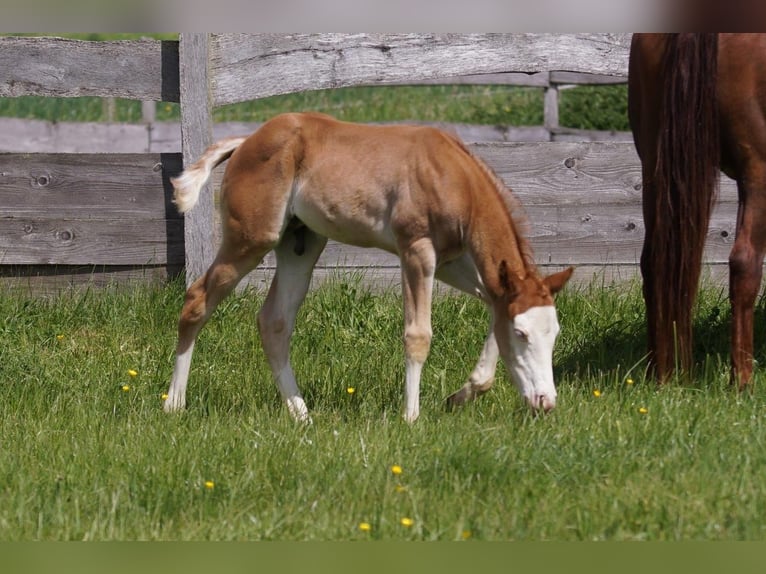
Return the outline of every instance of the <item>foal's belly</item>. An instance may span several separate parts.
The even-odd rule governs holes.
[[[310,195],[298,192],[293,199],[292,213],[308,227],[317,233],[338,242],[363,247],[374,247],[396,253],[396,241],[391,228],[389,210],[383,198],[364,197],[360,194],[341,194],[331,197],[326,193],[317,198],[315,193]]]

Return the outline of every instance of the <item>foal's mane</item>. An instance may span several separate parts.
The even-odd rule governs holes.
[[[529,221],[521,203],[492,168],[481,158],[475,154],[453,133],[445,132],[461,150],[474,160],[477,165],[492,184],[503,202],[510,220],[512,232],[516,241],[525,268],[529,274],[537,275],[536,266],[532,249],[527,238],[530,228]]]

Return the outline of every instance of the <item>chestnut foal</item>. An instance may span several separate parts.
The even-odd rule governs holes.
[[[314,266],[328,239],[359,246],[380,248],[400,256],[404,308],[404,343],[406,367],[404,419],[411,422],[418,418],[420,374],[430,348],[432,287],[435,278],[481,299],[489,308],[492,324],[477,364],[464,386],[448,398],[449,405],[462,404],[487,391],[493,383],[498,357],[502,357],[521,394],[534,410],[550,411],[557,404],[552,367],[553,347],[559,328],[553,297],[572,275],[572,267],[544,278],[537,272],[529,247],[514,219],[519,204],[491,169],[456,138],[432,127],[375,126],[347,123],[316,113],[289,113],[274,118],[249,137],[227,138],[209,147],[199,159],[174,180],[176,206],[184,213],[193,207],[213,168],[229,158],[221,187],[222,244],[211,267],[188,289],[179,324],[175,367],[164,409],[169,412],[183,408],[193,349],[197,335],[218,304],[273,249],[276,255],[277,269],[257,321],[264,350],[282,396],[294,418],[305,422],[310,419],[289,361],[289,346],[298,309],[307,292]]]

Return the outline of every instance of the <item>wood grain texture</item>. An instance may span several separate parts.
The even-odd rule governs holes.
[[[0,37],[0,97],[13,97],[31,95],[59,97],[95,96],[174,102],[179,102],[178,41],[141,40],[98,42],[57,38]]]
[[[157,221],[126,219],[66,219],[26,217],[0,218],[0,264],[66,265],[142,265],[177,264],[183,260],[183,222],[179,220]]]
[[[419,34],[215,34],[211,36],[211,75],[214,106],[303,90],[412,81],[442,77],[509,72],[533,73],[557,70],[626,77],[630,34]]]
[[[180,64],[181,105],[181,141],[184,164],[186,166],[194,162],[212,142],[212,97],[209,74],[209,37],[207,33],[182,33],[179,52]],[[215,249],[213,244],[214,232],[214,210],[212,187],[209,182],[202,187],[199,200],[195,208],[186,215],[185,247],[187,274],[187,283],[201,276],[213,260]]]
[[[172,188],[169,179],[181,172],[181,154],[0,154],[0,204],[3,217],[29,216],[83,219],[105,217],[164,220],[181,218],[172,202]]]
[[[181,154],[0,154],[0,265],[161,265],[178,266],[184,263],[183,220],[171,203],[172,191],[169,178],[181,172]]]

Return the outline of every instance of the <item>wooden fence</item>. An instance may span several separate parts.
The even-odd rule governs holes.
[[[182,152],[112,153],[0,153],[0,188],[3,213],[0,217],[0,273],[12,284],[24,283],[37,290],[85,279],[106,281],[165,276],[177,272],[185,262],[189,279],[199,277],[214,255],[216,234],[213,191],[206,189],[198,206],[182,220],[171,205],[169,179],[213,141],[212,111],[217,106],[294,91],[345,86],[444,81],[496,82],[505,73],[523,74],[522,79],[548,82],[546,124],[549,142],[474,141],[470,146],[497,171],[523,202],[531,222],[531,239],[539,265],[554,267],[577,263],[579,279],[589,280],[595,272],[610,280],[635,274],[643,232],[640,203],[640,167],[631,141],[580,141],[584,135],[559,129],[553,106],[559,82],[583,73],[625,79],[630,34],[223,34],[183,33],[179,42],[145,40],[95,43],[47,38],[0,38],[0,96],[41,95],[65,97],[86,95],[181,103],[180,143]],[[388,282],[398,278],[397,259],[379,252],[330,244],[319,263],[319,276],[341,269],[373,267],[372,276]],[[727,262],[736,210],[736,189],[725,179],[709,233],[707,259],[714,269]],[[250,277],[258,283],[271,275],[272,259]],[[113,139],[120,140],[120,126],[111,126]]]

